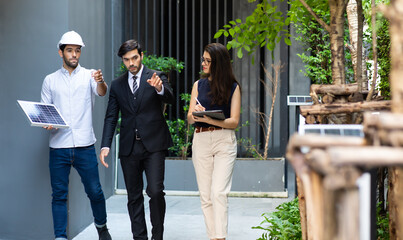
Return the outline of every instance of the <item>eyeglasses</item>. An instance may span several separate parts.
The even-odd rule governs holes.
[[[206,59],[203,57],[201,57],[201,63],[204,63],[208,65],[211,63],[211,60]]]

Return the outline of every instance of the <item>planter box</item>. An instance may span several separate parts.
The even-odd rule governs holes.
[[[235,166],[233,175],[233,179],[231,191],[261,192],[284,192],[284,180],[285,162],[284,158],[278,159],[259,160],[255,159],[251,159],[237,159]]]
[[[251,159],[237,159],[235,164],[231,192],[238,192],[238,196],[249,195],[246,193],[261,193],[256,195],[264,196],[279,196],[286,197],[286,193],[284,187],[284,158],[278,159],[261,160]],[[198,190],[193,164],[191,159],[184,160],[170,159],[166,159],[165,172],[165,190],[175,192],[177,191],[184,195],[183,191],[189,191],[189,194],[197,194]],[[120,170],[120,164],[119,162],[117,171],[118,179],[117,189],[125,189],[121,168]],[[273,194],[266,194],[264,193],[275,193]],[[281,193],[278,195],[274,194],[276,193]],[[256,194],[251,194],[255,196]]]

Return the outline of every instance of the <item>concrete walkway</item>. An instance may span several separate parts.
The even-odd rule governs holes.
[[[205,230],[204,221],[198,196],[166,196],[167,208],[165,222],[164,240],[180,240],[184,239],[199,240],[208,240]],[[227,240],[255,240],[259,238],[264,231],[252,229],[250,227],[259,225],[263,218],[261,214],[265,212],[272,212],[280,204],[290,200],[286,198],[241,198],[229,197],[229,235]],[[128,240],[132,239],[132,234],[130,228],[130,222],[126,207],[127,199],[127,195],[115,195],[107,199],[108,224],[113,240]],[[98,239],[97,233],[93,223],[72,240],[93,240]],[[151,239],[150,229],[151,230],[149,218],[148,197],[145,202],[148,232]]]

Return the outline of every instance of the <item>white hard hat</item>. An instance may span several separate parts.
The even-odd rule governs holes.
[[[86,45],[83,42],[81,37],[77,32],[73,31],[69,31],[69,32],[64,33],[59,42],[57,45],[58,50],[59,49],[61,45],[67,44],[74,45],[79,45],[83,47]]]

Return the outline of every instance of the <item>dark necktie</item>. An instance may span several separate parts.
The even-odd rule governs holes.
[[[138,87],[136,79],[137,79],[137,76],[133,76],[133,94],[135,94],[136,90],[137,92]]]

